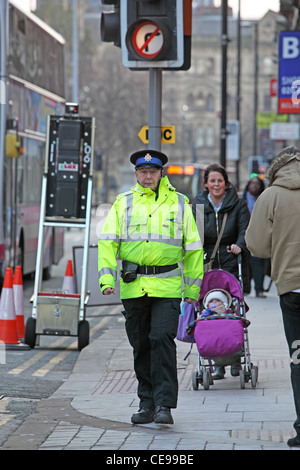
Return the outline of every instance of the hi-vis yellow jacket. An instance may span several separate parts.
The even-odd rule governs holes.
[[[183,283],[180,267],[164,273],[147,275],[139,274],[136,280],[130,283],[125,283],[120,278],[120,295],[121,299],[142,297],[146,294],[150,297],[180,298],[187,297],[198,300],[203,272],[203,248],[192,212],[187,197],[177,192],[165,175],[160,182],[158,196],[149,188],[145,188],[137,183],[131,190],[118,196],[108,215],[98,243],[98,257],[99,283],[102,291],[108,287],[114,288],[117,276],[117,263],[116,258],[133,262],[143,266],[159,266],[172,265],[182,261],[183,267]]]

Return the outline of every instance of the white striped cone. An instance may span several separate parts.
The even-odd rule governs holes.
[[[0,307],[0,341],[6,344],[19,344],[20,342],[18,339],[17,330],[16,317],[14,305],[13,286],[12,268],[7,268],[4,280],[4,282],[1,294]]]
[[[13,281],[14,304],[16,317],[18,338],[24,338],[25,334],[24,309],[24,299],[23,290],[22,271],[21,266],[16,266]]]

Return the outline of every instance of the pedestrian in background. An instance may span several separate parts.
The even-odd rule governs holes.
[[[256,295],[256,297],[262,298],[266,298],[264,291],[265,262],[265,260],[251,255],[249,257],[250,276],[250,280],[253,278]],[[254,205],[257,199],[260,195],[265,189],[265,184],[263,180],[257,176],[255,176],[249,180],[244,190],[243,197],[246,201],[250,214],[252,213]]]
[[[271,277],[275,284],[279,296],[285,334],[288,345],[291,361],[291,380],[297,417],[294,423],[294,427],[297,435],[286,442],[290,446],[300,446],[300,356],[299,352],[300,332],[300,241],[299,233],[300,229],[300,149],[293,147],[287,147],[281,151],[273,161],[268,170],[269,186],[261,195],[255,204],[246,234],[246,243],[252,255],[262,258],[271,258]]]
[[[184,283],[184,300],[191,304],[198,299],[203,271],[203,249],[197,229],[187,197],[177,192],[163,173],[163,167],[168,161],[167,155],[155,150],[142,150],[131,155],[130,160],[135,167],[136,185],[129,191],[118,196],[107,218],[99,242],[99,276],[100,288],[105,296],[115,292],[115,284],[117,276],[117,255],[122,262],[122,270],[120,282],[120,296],[125,309],[126,330],[129,341],[133,349],[134,367],[138,382],[139,410],[130,418],[133,424],[142,424],[152,422],[163,424],[173,424],[171,409],[177,407],[178,388],[175,338],[177,333],[183,285]],[[183,276],[178,263],[183,261]]]
[[[206,256],[205,263],[209,261],[221,229],[224,216],[227,212],[227,219],[222,237],[211,269],[222,269],[229,272],[238,278],[238,270],[237,255],[242,253],[243,267],[243,274],[244,290],[249,292],[249,277],[248,254],[244,238],[245,232],[249,222],[250,214],[245,200],[239,198],[236,190],[233,185],[229,182],[228,175],[225,169],[220,164],[212,164],[205,168],[204,179],[205,190],[198,193],[194,201],[193,208],[193,213],[196,219],[197,207],[198,204],[204,206],[204,241],[203,245]],[[232,376],[238,376],[241,368],[240,359],[230,367]],[[225,367],[217,366],[213,379],[223,379],[225,374]]]

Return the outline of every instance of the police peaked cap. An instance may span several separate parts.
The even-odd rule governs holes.
[[[134,153],[130,156],[130,162],[135,165],[136,168],[152,168],[150,167],[162,168],[168,161],[168,157],[163,153],[159,151],[155,150],[142,150]]]

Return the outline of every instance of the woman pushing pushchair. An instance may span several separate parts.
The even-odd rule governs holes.
[[[250,293],[250,281],[248,261],[248,254],[244,239],[245,232],[249,222],[250,214],[245,200],[239,198],[236,190],[229,181],[226,170],[221,166],[217,164],[212,164],[206,168],[204,175],[204,186],[207,188],[196,195],[193,206],[193,214],[196,219],[197,205],[204,205],[204,248],[206,255],[205,263],[212,261],[211,269],[221,269],[230,273],[238,279],[238,270],[237,255],[241,255],[242,261],[242,267],[243,287],[244,293]],[[225,367],[222,365],[217,365],[215,370],[214,379],[223,379],[225,374]],[[241,363],[238,357],[236,362],[231,365],[231,375],[238,376],[241,369]],[[223,233],[217,250],[214,259],[211,259],[219,234],[223,228]],[[227,218],[225,225],[222,226],[224,217]]]

